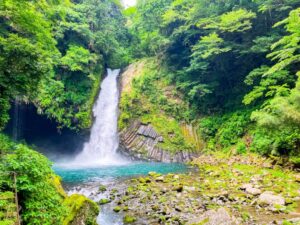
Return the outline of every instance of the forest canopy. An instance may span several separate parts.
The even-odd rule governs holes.
[[[5,0],[0,3],[0,115],[0,129],[4,128],[9,119],[8,113],[11,103],[16,99],[26,102],[31,102],[36,106],[39,113],[44,114],[58,122],[61,127],[68,127],[74,129],[85,129],[91,126],[91,111],[94,99],[98,91],[101,78],[105,67],[120,68],[128,63],[128,57],[126,51],[129,41],[124,18],[121,13],[122,7],[118,1],[105,0],[101,1],[94,0],[78,1],[61,0],[55,1],[47,0],[43,1],[25,0]]]
[[[207,149],[226,148],[236,146],[237,151],[243,152],[247,150],[257,151],[263,154],[281,154],[295,156],[299,155],[300,139],[300,129],[299,125],[300,113],[299,71],[300,23],[300,2],[296,0],[286,0],[282,1],[272,0],[265,1],[255,0],[238,1],[234,0],[226,1],[194,0],[139,0],[136,7],[129,8],[124,12],[128,19],[129,31],[134,38],[131,47],[132,56],[137,59],[144,57],[156,57],[160,68],[164,67],[164,72],[156,76],[154,81],[158,79],[163,79],[176,86],[176,92],[183,94],[185,102],[189,103],[189,109],[177,113],[165,111],[167,115],[180,118],[187,123],[195,123],[207,144]]]

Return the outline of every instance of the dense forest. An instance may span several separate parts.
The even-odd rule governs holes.
[[[136,92],[128,94],[121,104],[121,109],[125,112],[121,116],[121,127],[132,118],[151,113],[150,118],[145,119],[155,124],[159,118],[159,123],[163,125],[158,129],[162,130],[172,126],[167,118],[171,117],[178,121],[177,126],[173,125],[175,133],[179,123],[192,123],[197,129],[198,133],[206,144],[205,150],[232,150],[232,146],[239,153],[251,151],[269,155],[289,155],[294,162],[298,163],[300,137],[299,122],[300,103],[299,98],[299,10],[300,2],[292,0],[282,1],[213,1],[205,0],[197,1],[189,0],[167,1],[152,0],[148,1],[139,1],[136,7],[127,9],[124,14],[129,18],[128,22],[133,44],[129,50],[133,59],[150,58],[150,62],[144,76],[136,81]],[[189,148],[178,131],[178,138],[171,141],[175,144],[175,148]],[[144,108],[135,103],[138,99],[143,102],[143,96],[150,102]],[[168,85],[170,90],[165,90]]]
[[[73,129],[85,129],[91,127],[91,110],[95,96],[98,92],[99,84],[105,67],[121,67],[128,63],[126,49],[129,45],[129,34],[124,26],[125,20],[121,12],[121,4],[108,1],[24,1],[13,1],[1,1],[1,118],[0,126],[2,130],[9,119],[8,112],[11,102],[15,99],[26,102],[32,102],[37,108],[38,112],[56,120],[63,127],[69,127]]]
[[[83,212],[90,211],[83,218],[85,224],[96,224],[94,217],[98,212],[98,207],[91,201],[80,195],[67,196],[61,186],[59,178],[55,175],[47,158],[32,150],[26,143],[14,143],[3,131],[11,119],[11,109],[15,102],[33,105],[37,113],[56,123],[58,131],[64,128],[77,132],[89,130],[93,122],[92,110],[107,68],[128,70],[133,66],[136,74],[129,87],[123,87],[120,100],[119,130],[123,132],[136,121],[149,125],[163,138],[158,147],[171,154],[187,152],[197,155],[214,152],[235,155],[253,153],[278,160],[283,159],[294,167],[300,166],[300,0],[138,0],[136,6],[125,8],[119,0],[0,0],[0,199],[0,225],[15,224],[15,220],[9,218],[2,223],[4,216],[3,209],[16,207],[12,201],[15,193],[19,198],[20,212],[23,224],[71,224],[83,217]],[[295,193],[296,186],[291,185],[289,191]],[[13,179],[16,174],[20,174],[17,181]],[[191,127],[192,135],[187,131]]]

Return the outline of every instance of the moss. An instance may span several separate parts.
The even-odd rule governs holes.
[[[67,197],[67,195],[64,190],[61,184],[61,178],[58,176],[53,176],[52,178],[52,182],[56,189],[59,194],[63,197]]]
[[[105,185],[100,185],[98,189],[99,192],[102,193],[106,191],[107,191],[107,189]]]
[[[99,212],[99,209],[96,203],[90,200],[84,196],[76,194],[75,194],[66,198],[63,204],[68,208],[68,215],[64,220],[62,224],[63,225],[75,225],[79,224],[78,221],[85,221],[85,223],[92,225],[96,225],[96,218]]]
[[[107,204],[111,202],[111,200],[107,199],[100,199],[98,203],[101,205],[103,205]]]
[[[128,215],[125,215],[123,219],[124,224],[129,224],[135,222],[137,220],[136,217]]]
[[[250,216],[248,212],[243,212],[241,215],[244,222],[247,222],[250,218]]]
[[[119,212],[123,209],[119,206],[117,206],[113,208],[113,211],[118,213]]]
[[[293,225],[295,223],[290,222],[286,220],[285,219],[282,223],[282,225]]]

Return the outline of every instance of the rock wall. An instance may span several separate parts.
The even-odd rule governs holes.
[[[159,135],[151,125],[152,124],[144,124],[138,121],[134,121],[129,128],[123,130],[120,134],[121,147],[121,151],[125,154],[138,159],[156,161],[169,163],[170,162],[187,162],[192,160],[196,155],[192,153],[181,151],[176,152],[178,153],[173,154],[160,148],[159,143],[164,142],[163,137]]]

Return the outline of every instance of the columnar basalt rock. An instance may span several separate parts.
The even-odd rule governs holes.
[[[162,136],[156,132],[154,128],[149,124],[144,124],[136,120],[131,125],[129,128],[125,129],[120,133],[121,147],[121,151],[126,154],[135,158],[146,160],[149,160],[163,162],[187,162],[192,160],[196,156],[194,153],[178,150],[178,152],[173,154],[163,149],[159,145],[160,142],[161,144],[164,140]]]

